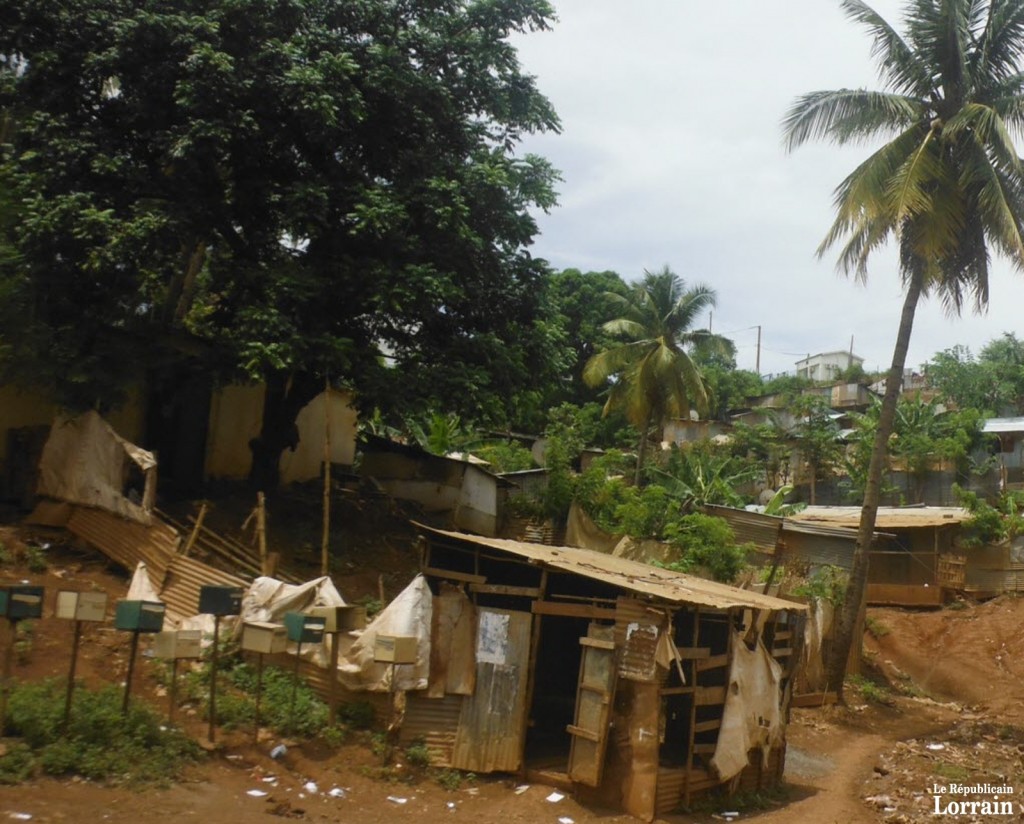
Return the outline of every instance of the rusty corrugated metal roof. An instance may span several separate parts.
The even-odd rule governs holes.
[[[415,526],[424,534],[441,536],[455,541],[487,547],[525,558],[564,572],[575,574],[672,603],[685,603],[722,609],[736,607],[774,610],[804,610],[806,606],[708,580],[585,549],[570,547],[554,547],[436,529],[414,522]]]
[[[959,524],[972,516],[967,510],[957,507],[879,507],[875,527],[882,530],[900,528],[928,527]],[[841,527],[858,527],[862,508],[853,506],[849,507],[810,506],[786,519],[796,522],[820,524]]]

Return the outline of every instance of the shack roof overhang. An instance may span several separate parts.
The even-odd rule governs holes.
[[[985,421],[982,432],[992,434],[1024,434],[1024,417],[1007,417],[1005,418],[992,418]]]
[[[967,510],[956,507],[880,507],[877,512],[876,527],[882,530],[947,526],[959,524],[972,517]],[[820,524],[841,527],[855,528],[859,526],[861,514],[861,507],[838,507],[810,506],[799,512],[786,517],[787,521]]]
[[[523,558],[537,565],[591,579],[672,604],[688,604],[718,609],[745,608],[775,611],[788,610],[804,611],[808,608],[804,605],[746,590],[694,576],[676,572],[582,548],[550,546],[504,539],[490,538],[438,529],[414,522],[414,526],[425,535],[468,546],[484,547]]]

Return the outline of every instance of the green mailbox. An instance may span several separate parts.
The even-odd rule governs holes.
[[[137,632],[155,633],[162,631],[166,606],[161,602],[134,600],[122,600],[117,603],[115,617],[115,629]]]
[[[313,616],[302,613],[290,612],[284,615],[284,623],[289,641],[305,644],[321,642],[325,629],[325,619],[320,616]]]

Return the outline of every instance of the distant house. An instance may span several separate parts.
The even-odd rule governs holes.
[[[797,376],[814,381],[833,381],[838,373],[848,370],[854,365],[861,366],[865,360],[845,349],[815,354],[796,362]]]

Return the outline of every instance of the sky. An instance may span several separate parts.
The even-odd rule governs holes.
[[[870,371],[889,367],[902,301],[894,245],[872,258],[867,286],[837,274],[835,251],[819,261],[814,252],[833,221],[832,190],[871,152],[871,145],[838,146],[812,142],[788,154],[783,147],[780,120],[798,95],[822,89],[880,88],[866,32],[843,16],[838,0],[632,0],[552,0],[558,17],[551,30],[515,37],[521,63],[555,107],[563,124],[561,133],[528,136],[520,150],[545,156],[560,171],[559,206],[538,218],[540,233],[531,251],[558,269],[614,270],[629,281],[667,265],[688,283],[707,283],[718,292],[710,328],[735,340],[739,368],[756,368],[757,326],[761,326],[761,374],[792,372],[797,359],[821,352],[854,348]],[[917,368],[937,352],[961,343],[975,352],[1004,332],[1023,333],[1024,275],[997,257],[992,264],[990,305],[986,314],[949,318],[939,300],[925,300],[918,307],[907,366]],[[899,29],[903,2],[877,0],[872,6]]]

